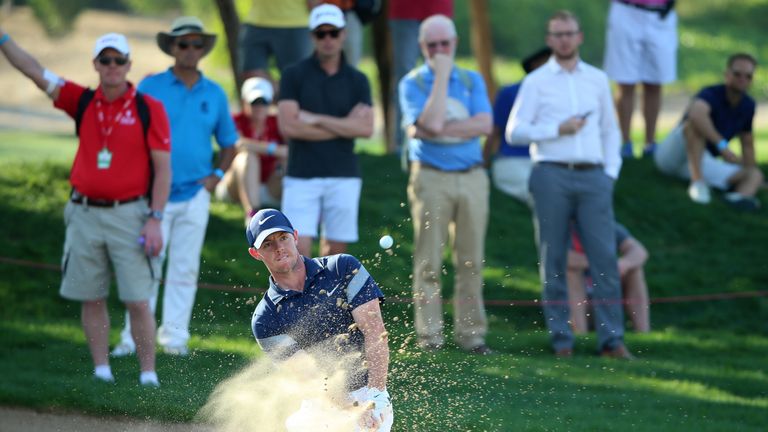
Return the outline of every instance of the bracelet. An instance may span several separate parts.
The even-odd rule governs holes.
[[[728,146],[728,141],[725,139],[723,139],[719,141],[717,145],[718,150],[722,151],[726,149]]]
[[[267,155],[274,155],[275,152],[277,147],[277,143],[275,142],[269,142],[266,148]]]
[[[8,33],[6,33],[1,37],[0,38],[0,46],[2,46],[4,44],[9,40],[10,40],[10,37]]]
[[[216,168],[213,172],[214,175],[220,179],[222,179],[224,176],[224,171],[220,168]]]

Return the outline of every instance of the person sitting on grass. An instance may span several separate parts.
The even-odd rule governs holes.
[[[274,206],[279,204],[282,196],[282,181],[288,148],[284,143],[278,129],[276,108],[273,104],[274,98],[274,90],[269,80],[259,77],[251,77],[244,82],[241,90],[242,112],[234,116],[235,123],[242,137],[237,146],[237,153],[230,167],[216,187],[215,196],[219,201],[239,203],[243,207],[246,225],[254,214],[263,206]]]
[[[648,290],[645,278],[644,266],[649,257],[648,251],[622,224],[615,222],[616,245],[618,254],[618,266],[626,312],[630,319],[636,332],[646,333],[650,331],[649,306]],[[567,256],[567,277],[571,324],[575,334],[585,334],[588,330],[588,312],[590,308],[587,300],[592,283],[591,279],[588,259],[584,252],[578,234],[574,228],[572,232],[572,244]]]
[[[753,55],[738,53],[729,57],[724,77],[724,83],[703,88],[691,102],[681,122],[660,145],[654,156],[656,167],[665,174],[691,180],[687,193],[693,201],[700,204],[708,204],[711,200],[709,187],[714,187],[726,192],[724,196],[727,203],[738,209],[754,211],[760,207],[760,202],[755,196],[763,181],[764,175],[756,163],[753,130],[752,126],[756,105],[754,100],[746,93],[751,85],[757,62]],[[729,141],[735,136],[739,137],[741,144],[741,157],[728,148]]]

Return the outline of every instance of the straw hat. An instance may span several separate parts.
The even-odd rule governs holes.
[[[203,55],[207,55],[214,46],[216,39],[216,35],[204,32],[204,27],[202,22],[199,18],[190,16],[184,16],[175,19],[171,25],[171,30],[168,32],[159,32],[157,35],[157,43],[160,49],[168,55],[172,55],[172,47],[176,38],[189,34],[196,34],[202,36],[204,44],[203,51]]]

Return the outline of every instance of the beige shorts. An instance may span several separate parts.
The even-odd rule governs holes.
[[[66,234],[62,264],[62,281],[60,293],[63,298],[79,301],[88,301],[108,298],[111,281],[110,261],[115,272],[119,297],[122,302],[133,302],[147,300],[154,294],[154,281],[160,277],[159,259],[148,257],[139,241],[140,233],[146,220],[147,200],[140,200],[135,202],[107,208],[87,206],[68,202],[65,208],[64,217],[66,228]]]

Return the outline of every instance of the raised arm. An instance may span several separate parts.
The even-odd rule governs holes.
[[[46,91],[53,100],[56,100],[59,94],[60,80],[56,75],[48,71],[30,54],[22,48],[0,27],[0,38],[5,39],[0,48],[3,53],[11,65],[35,83],[41,90]]]

